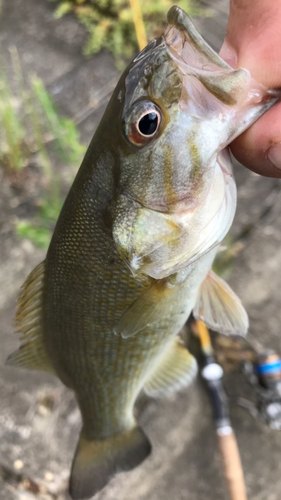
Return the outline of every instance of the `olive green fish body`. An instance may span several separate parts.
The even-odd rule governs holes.
[[[111,234],[103,224],[98,228],[107,203],[106,196],[93,195],[96,184],[89,184],[87,199],[92,201],[81,208],[79,190],[81,185],[81,198],[85,199],[84,183],[79,177],[78,188],[74,184],[59,220],[45,262],[45,284],[43,316],[44,327],[43,331],[44,341],[50,358],[57,372],[63,381],[75,391],[82,411],[85,432],[89,439],[101,439],[134,425],[133,410],[134,403],[146,380],[156,366],[158,360],[173,338],[181,329],[193,308],[197,289],[207,273],[214,257],[214,252],[203,258],[207,262],[191,265],[183,279],[180,273],[171,280],[155,280],[147,276],[134,276],[116,251]],[[165,294],[165,290],[172,291],[172,312],[166,316],[165,303],[157,321],[143,329],[138,334],[126,339],[114,333],[114,329],[122,315],[128,307],[157,284],[157,301],[161,306],[161,299]],[[78,230],[74,221],[80,221]],[[91,252],[84,251],[90,245]],[[104,244],[104,251],[99,250]]]
[[[74,390],[82,414],[83,426],[72,467],[70,493],[74,499],[90,497],[102,488],[116,472],[134,468],[150,454],[151,445],[135,421],[133,410],[136,399],[142,389],[151,397],[161,397],[187,386],[196,373],[196,361],[180,342],[178,335],[191,312],[208,326],[224,333],[246,333],[248,326],[247,314],[237,296],[211,269],[218,246],[231,226],[236,208],[236,189],[227,145],[277,101],[279,94],[264,88],[252,79],[247,70],[231,68],[206,44],[184,12],[176,6],[168,12],[168,25],[162,37],[153,41],[133,60],[120,79],[63,207],[45,260],[28,277],[19,296],[16,326],[22,341],[20,349],[8,357],[9,364],[53,373]]]

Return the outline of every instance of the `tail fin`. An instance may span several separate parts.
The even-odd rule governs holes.
[[[148,439],[139,426],[134,428],[106,439],[102,440],[89,440],[84,437],[82,431],[73,462],[71,475],[69,492],[73,500],[79,500],[89,498],[94,495],[107,484],[110,479],[118,472],[131,470],[141,463],[151,452],[151,445]]]

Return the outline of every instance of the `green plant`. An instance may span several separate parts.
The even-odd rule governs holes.
[[[47,194],[40,203],[38,215],[31,221],[21,221],[17,223],[16,230],[20,237],[29,239],[35,246],[44,248],[48,247],[53,229],[62,207],[62,201],[60,196],[57,196],[55,200],[54,197]]]
[[[2,61],[0,61],[0,144],[0,165],[6,169],[17,170],[25,165],[28,154],[29,147],[25,139],[25,133],[20,119],[19,118],[19,101],[12,91],[7,78]]]
[[[132,10],[131,11],[129,0],[51,0],[59,3],[54,15],[58,18],[70,12],[74,12],[82,24],[86,27],[89,34],[84,50],[85,55],[89,55],[97,52],[104,48],[110,50],[114,55],[119,66],[124,59],[131,57],[137,51],[137,40],[134,28]],[[141,0],[141,8],[148,39],[151,39],[160,34],[166,19],[166,14],[170,7],[174,4],[174,0]],[[195,6],[194,0],[178,0],[177,4],[191,15],[206,15],[208,11]]]
[[[39,170],[42,169],[42,183],[44,190],[43,199],[36,203],[38,207],[38,213],[33,221],[22,221],[17,224],[17,231],[20,236],[29,238],[36,246],[47,246],[50,239],[52,229],[62,206],[61,193],[60,166],[67,165],[79,165],[85,151],[85,146],[81,144],[77,128],[73,120],[59,115],[49,94],[45,88],[42,81],[35,75],[30,76],[25,82],[24,80],[17,51],[14,48],[11,52],[14,86],[10,85],[4,65],[1,60],[0,67],[0,167],[9,173],[16,171],[20,173],[23,168],[28,166],[31,162],[36,164]]]
[[[65,117],[60,117],[55,107],[51,98],[40,79],[34,76],[31,81],[33,91],[38,103],[41,105],[47,130],[50,134],[49,141],[54,139],[54,144],[56,148],[56,153],[61,160],[67,164],[75,164],[80,161],[85,151],[85,147],[80,142],[78,130],[73,120]]]

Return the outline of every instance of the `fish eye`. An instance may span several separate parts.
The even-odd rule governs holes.
[[[157,130],[158,126],[158,120],[159,122],[158,114],[155,112],[150,112],[141,117],[138,123],[138,128],[141,134],[145,136],[149,136],[154,135]]]
[[[162,119],[162,115],[161,111],[159,107],[153,103],[148,101],[144,101],[137,103],[131,114],[128,122],[126,128],[126,134],[131,143],[141,146],[147,144],[150,140],[156,136],[161,124]]]

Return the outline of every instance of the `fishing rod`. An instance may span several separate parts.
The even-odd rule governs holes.
[[[215,360],[209,332],[202,321],[195,321],[190,324],[192,333],[196,335],[199,339],[204,361],[204,365],[201,371],[201,375],[207,386],[212,402],[218,440],[226,479],[231,500],[247,500],[247,496],[243,471],[238,447],[236,439],[231,423],[229,415],[228,399],[222,383],[223,369]]]

